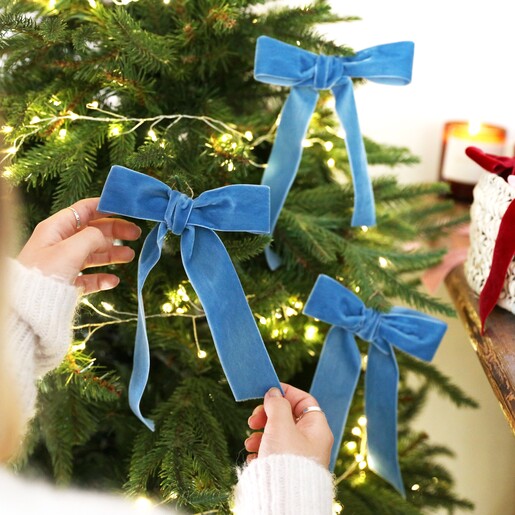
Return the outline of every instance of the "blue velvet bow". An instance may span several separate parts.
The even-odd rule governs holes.
[[[113,166],[106,181],[98,207],[99,211],[159,222],[146,237],[139,259],[138,280],[138,320],[134,353],[134,365],[129,387],[129,401],[132,411],[153,431],[153,422],[143,417],[140,410],[140,403],[149,375],[150,359],[142,292],[146,278],[160,257],[165,236],[168,231],[181,236],[181,256],[185,270],[203,306],[221,364],[236,400],[243,400],[261,397],[273,386],[281,388],[232,262],[221,240],[214,231],[242,231],[256,233],[269,233],[269,188],[255,185],[232,185],[204,192],[194,199],[172,189],[157,179],[120,166]]]
[[[365,78],[381,84],[404,85],[411,81],[411,76],[414,46],[413,42],[400,42],[367,48],[350,57],[336,57],[316,54],[262,35],[257,41],[254,76],[259,81],[275,85],[288,86],[292,88],[281,114],[276,139],[261,183],[271,187],[271,231],[274,231],[280,212],[295,178],[302,154],[302,143],[318,99],[318,90],[332,90],[335,97],[336,112],[346,133],[345,138],[355,192],[352,226],[375,225],[375,213],[373,192],[367,169],[366,155],[359,125],[353,90],[352,78]],[[268,248],[266,252],[268,263],[271,269],[277,268],[281,262],[280,258]]]
[[[312,395],[317,399],[325,413],[335,438],[331,458],[331,469],[333,471],[338,454],[349,409],[361,370],[361,356],[353,335],[370,342],[366,367],[365,388],[365,412],[367,420],[368,458],[369,467],[395,487],[401,494],[405,495],[397,454],[397,394],[399,374],[393,346],[415,357],[428,361],[432,359],[448,325],[433,317],[407,308],[395,307],[386,314],[366,307],[358,297],[338,282],[325,275],[320,275],[304,308],[304,313],[333,325],[327,335],[311,388]]]

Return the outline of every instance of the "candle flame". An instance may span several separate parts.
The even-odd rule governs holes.
[[[468,127],[468,131],[471,136],[474,136],[480,133],[481,129],[481,123],[477,120],[472,120],[471,122],[470,120]]]

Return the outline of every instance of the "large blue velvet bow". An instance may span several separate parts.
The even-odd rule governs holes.
[[[194,199],[172,189],[157,179],[120,166],[113,166],[105,183],[98,209],[103,212],[158,222],[146,238],[139,258],[138,281],[138,320],[134,356],[134,365],[129,387],[129,401],[132,411],[152,430],[154,426],[152,421],[143,417],[140,410],[140,403],[149,375],[150,359],[142,292],[146,278],[160,257],[165,236],[168,231],[181,236],[181,256],[186,273],[202,304],[223,369],[236,400],[243,400],[261,397],[273,386],[281,388],[232,262],[221,240],[214,231],[242,231],[256,233],[269,233],[269,188],[255,185],[231,185],[204,192]]]
[[[271,187],[271,231],[274,231],[280,212],[295,178],[302,154],[302,143],[319,96],[318,90],[333,90],[337,114],[346,134],[345,138],[354,186],[354,210],[352,220],[352,226],[375,225],[375,212],[373,192],[367,169],[367,159],[359,125],[353,90],[352,78],[365,78],[381,84],[404,85],[411,81],[414,46],[413,42],[399,42],[367,48],[350,57],[336,57],[316,54],[262,35],[257,41],[254,76],[259,81],[275,85],[288,86],[292,88],[281,114],[276,139],[261,183]],[[268,263],[271,269],[277,268],[281,262],[279,257],[268,248],[266,252]]]
[[[353,335],[370,342],[366,367],[365,388],[365,412],[367,420],[368,461],[370,468],[396,488],[401,494],[405,495],[397,454],[397,394],[399,374],[393,346],[415,357],[428,361],[432,359],[448,325],[433,317],[407,308],[395,307],[386,313],[367,308],[357,296],[338,282],[325,275],[320,275],[304,308],[304,313],[333,325],[327,335],[311,388],[312,395],[317,399],[325,413],[335,438],[331,458],[331,469],[333,471],[340,447],[348,412],[361,370],[361,356]]]

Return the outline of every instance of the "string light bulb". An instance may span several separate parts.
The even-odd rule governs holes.
[[[414,484],[411,486],[411,490],[414,491],[418,491],[420,489],[420,485],[418,484]]]
[[[40,117],[36,115],[37,116],[32,117],[31,121],[30,119],[30,124],[32,125],[37,124],[41,121]]]
[[[58,135],[61,140],[64,140],[67,134],[67,129],[63,128],[59,130]]]
[[[245,138],[249,141],[252,141],[253,139],[253,133],[249,130],[247,130],[244,134]]]
[[[15,129],[11,126],[5,125],[2,127],[2,131],[4,134],[8,134],[13,132],[14,130]]]
[[[382,268],[386,268],[388,265],[388,260],[382,256],[381,255],[378,259],[379,265]]]
[[[102,300],[101,305],[106,311],[112,311],[114,310],[114,306],[107,302],[103,301]]]
[[[309,324],[305,326],[304,336],[306,340],[310,341],[315,340],[318,334],[318,327],[314,325],[310,324]]]
[[[205,350],[199,349],[197,353],[198,358],[203,359],[205,359],[207,356],[207,352]]]
[[[334,158],[330,158],[327,160],[327,164],[329,168],[334,168],[336,164],[335,160]]]
[[[172,313],[173,309],[173,305],[169,302],[165,302],[161,307],[161,310],[165,313],[170,314],[168,313]]]
[[[358,425],[361,427],[365,427],[367,424],[367,420],[366,416],[363,415],[358,418]]]
[[[152,129],[150,129],[147,134],[151,139],[154,142],[156,142],[158,138],[154,130]]]
[[[324,147],[327,152],[328,150],[328,152],[332,150],[334,146],[332,142],[331,141],[327,141],[324,143]]]

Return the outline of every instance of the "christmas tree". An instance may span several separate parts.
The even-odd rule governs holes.
[[[111,2],[76,0],[20,1],[0,0],[1,98],[6,149],[2,173],[23,195],[28,232],[39,220],[83,197],[99,196],[111,165],[118,164],[149,174],[191,197],[227,184],[259,184],[275,136],[277,119],[289,90],[256,82],[252,74],[256,39],[264,34],[321,54],[351,56],[351,48],[336,45],[317,34],[316,24],[345,21],[331,13],[327,0],[317,0],[303,8],[267,6],[267,0],[123,0]],[[151,432],[129,411],[127,397],[137,316],[136,263],[116,268],[122,282],[117,289],[84,298],[72,348],[59,369],[41,381],[38,416],[28,437],[26,454],[17,467],[41,471],[61,483],[72,483],[142,495],[195,512],[229,513],[235,463],[242,463],[247,418],[258,401],[235,403],[220,365],[205,315],[181,264],[178,236],[168,235],[161,260],[150,276],[144,290],[152,368],[141,410],[156,422],[156,432]],[[443,184],[399,185],[393,175],[373,180],[378,226],[351,227],[353,192],[346,148],[329,93],[323,91],[305,141],[302,163],[273,236],[274,246],[284,260],[278,271],[269,271],[263,252],[273,237],[240,233],[221,234],[280,379],[308,390],[328,326],[302,314],[302,308],[319,273],[337,278],[372,307],[383,312],[397,302],[437,314],[452,315],[452,308],[420,291],[417,273],[439,262],[443,253],[424,244],[461,221],[449,217],[450,203],[436,198],[447,190]],[[399,458],[408,495],[406,501],[367,468],[362,379],[355,396],[336,470],[339,510],[349,514],[420,514],[438,508],[472,508],[454,493],[452,478],[437,460],[452,451],[429,441],[426,434],[413,431],[409,425],[423,405],[429,390],[435,388],[458,406],[474,406],[475,402],[432,366],[398,352],[401,380],[399,390]],[[417,161],[408,150],[365,140],[369,165],[410,165]],[[153,224],[142,223],[145,234]],[[364,356],[367,344],[358,342]],[[414,240],[423,245],[413,251]]]

